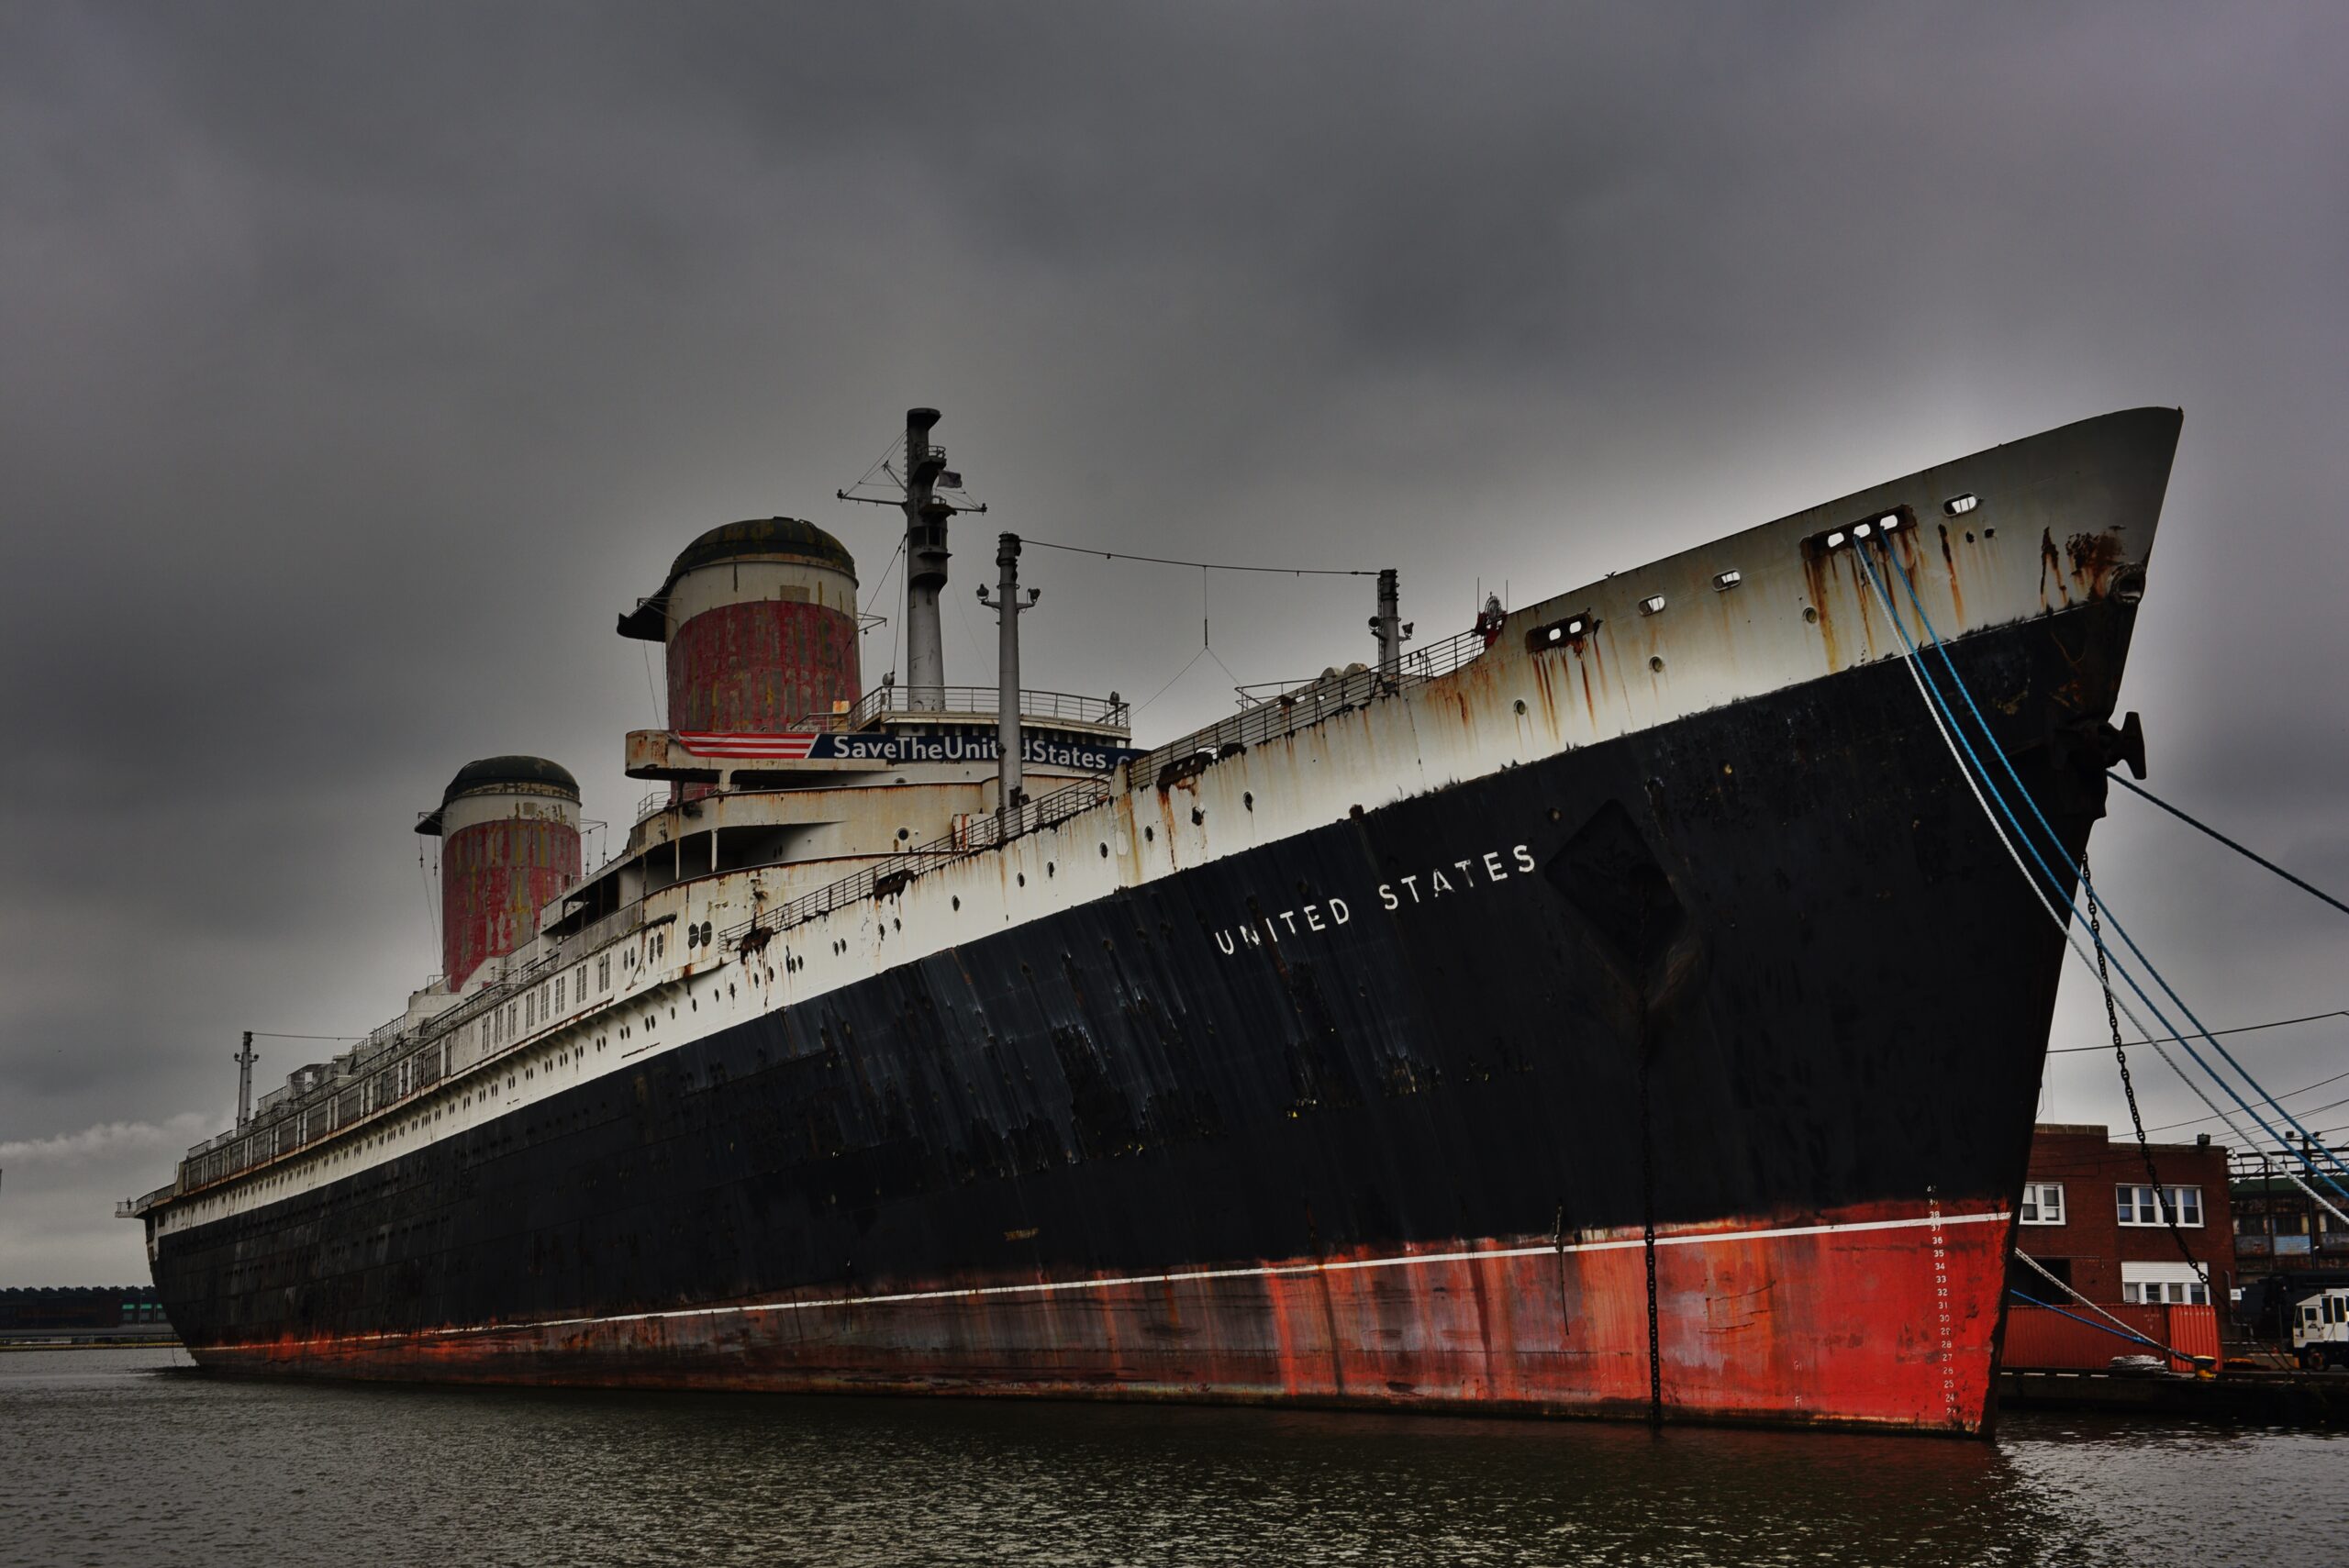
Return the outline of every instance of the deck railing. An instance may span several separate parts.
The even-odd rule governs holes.
[[[918,708],[912,686],[893,684],[874,688],[843,712],[811,716],[803,721],[807,728],[841,732],[862,728],[885,716],[931,713],[994,716],[999,711],[999,686],[947,685],[937,689],[941,697],[935,708]],[[1130,706],[1114,695],[1108,698],[1024,688],[1019,694],[1022,719],[1047,719],[1105,728],[1124,728]]]

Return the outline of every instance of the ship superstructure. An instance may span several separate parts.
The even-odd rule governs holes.
[[[1404,654],[1390,579],[1381,586],[1378,657],[1146,753],[1130,749],[1122,703],[1019,691],[1017,539],[997,544],[1006,672],[993,689],[948,686],[935,633],[949,517],[930,409],[912,411],[906,444],[908,681],[859,690],[854,562],[812,524],[764,518],[701,535],[619,629],[667,646],[670,728],[627,737],[628,772],[662,786],[611,862],[580,875],[576,784],[555,763],[509,756],[468,765],[418,828],[443,836],[444,976],[355,1051],[300,1071],[238,1128],[191,1151],[172,1185],[133,1202],[172,1318],[205,1365],[330,1375],[1209,1398],[1978,1429],[1987,1421],[2003,1274],[2062,948],[1974,807],[1911,678],[1879,572],[1898,571],[2004,729],[1998,740],[2076,855],[2101,806],[2110,716],[2178,427],[2174,411],[2118,413],[1943,465],[1548,599]]]

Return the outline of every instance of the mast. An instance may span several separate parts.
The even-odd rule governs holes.
[[[835,491],[841,500],[896,506],[907,522],[904,543],[907,706],[913,711],[936,712],[945,709],[945,673],[939,603],[949,575],[948,519],[959,513],[985,513],[986,506],[955,506],[935,494],[941,483],[951,491],[961,490],[961,476],[945,469],[946,452],[930,440],[930,432],[942,416],[936,408],[918,407],[907,409],[902,473],[891,473],[899,484],[900,495],[893,499]]]
[[[253,1035],[251,1031],[243,1031],[241,1047],[235,1058],[239,1069],[236,1126],[240,1129],[247,1126],[250,1118],[251,1076],[256,1055],[251,1045]]]
[[[1386,568],[1377,573],[1375,613],[1369,622],[1376,645],[1376,668],[1379,673],[1391,681],[1400,675],[1402,645],[1413,628],[1400,620],[1398,571]]]
[[[1008,826],[1010,815],[1022,802],[1022,766],[1020,728],[1019,617],[1038,601],[1041,590],[1029,589],[1024,603],[1020,597],[1018,570],[1021,544],[1018,535],[1005,531],[998,539],[999,597],[991,599],[985,584],[976,591],[981,601],[996,610],[999,617],[998,684],[999,806]]]
[[[941,416],[937,408],[908,408],[906,417],[903,511],[906,517],[906,634],[909,706],[915,711],[939,712],[944,708],[944,666],[939,604],[948,575],[947,522],[953,509],[936,498],[933,488],[944,466],[944,450],[931,445],[928,435]]]

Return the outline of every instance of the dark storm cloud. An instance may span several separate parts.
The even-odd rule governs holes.
[[[618,731],[652,721],[642,655],[609,622],[703,527],[775,510],[813,517],[846,538],[874,589],[892,549],[885,514],[834,505],[912,401],[946,408],[941,435],[1006,528],[1211,557],[1402,567],[1411,612],[1429,634],[1465,622],[1480,583],[1539,595],[1926,463],[2119,406],[2183,403],[2187,431],[2126,702],[2146,712],[2161,785],[2333,887],[2349,884],[2338,582],[2344,563],[2348,111],[2332,78],[2349,31],[2334,10],[1451,7],[27,6],[0,14],[0,552],[6,573],[0,872],[0,1279],[137,1273],[136,1245],[100,1201],[162,1179],[172,1146],[226,1111],[236,1029],[354,1033],[385,1018],[436,962],[411,819],[468,756],[541,751],[581,773],[591,816],[625,822],[640,790],[618,776]],[[1038,555],[1031,680],[1149,695],[1197,651],[1200,616],[1241,679],[1294,675],[1361,654],[1362,595],[1349,583],[1218,579]],[[2339,925],[2131,802],[2099,837],[2099,877],[2208,1021],[2240,1022],[2334,1006]],[[2349,1031],[2266,1035],[2250,1059],[2280,1088],[2334,1071]],[[2067,1055],[2050,1075],[2051,1114],[2118,1117],[2109,1063]],[[1142,716],[1161,738],[1229,700],[1204,661]],[[945,618],[950,661],[979,669],[988,639],[963,584]],[[2095,1038],[2093,995],[2067,990],[2058,1035]],[[2174,1083],[2151,1091],[2160,1120],[2200,1110]],[[265,1074],[332,1049],[279,1042]]]

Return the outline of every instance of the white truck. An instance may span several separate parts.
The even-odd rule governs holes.
[[[2328,1367],[2349,1367],[2349,1287],[2327,1287],[2298,1300],[2290,1307],[2291,1343],[2301,1367],[2314,1372]]]

